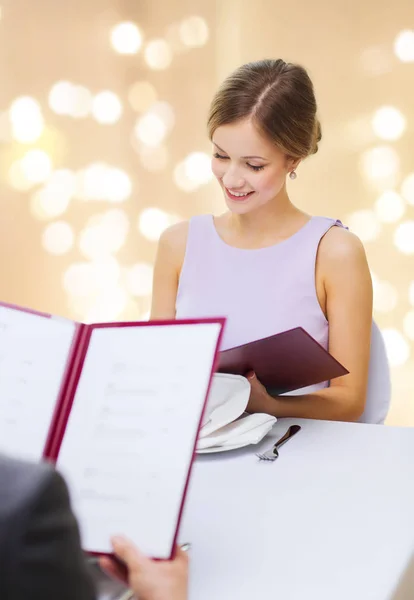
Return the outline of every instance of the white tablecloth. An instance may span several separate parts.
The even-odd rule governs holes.
[[[395,600],[413,600],[414,594],[414,429],[305,420],[279,420],[270,436],[258,446],[220,454],[200,456],[196,462],[179,540],[192,542],[190,600]],[[267,449],[293,422],[302,425],[302,431],[280,449],[280,458],[273,463],[259,462],[253,453],[259,449]]]

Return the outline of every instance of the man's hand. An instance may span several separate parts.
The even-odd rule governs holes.
[[[110,575],[128,584],[140,600],[187,600],[188,580],[188,554],[177,546],[174,561],[155,561],[148,558],[139,551],[132,542],[123,537],[117,537],[112,540],[114,552],[119,559],[124,562],[128,570],[126,575],[121,566],[108,557],[101,557],[100,566]]]

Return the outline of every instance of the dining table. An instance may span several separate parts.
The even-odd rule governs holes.
[[[414,600],[414,428],[302,419],[279,419],[269,434],[258,444],[235,450],[198,455],[194,463],[179,538],[181,543],[190,543],[190,571],[189,600]],[[300,431],[280,448],[277,460],[270,462],[260,460],[256,455],[270,448],[293,424],[301,426]]]

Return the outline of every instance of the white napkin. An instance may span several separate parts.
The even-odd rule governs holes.
[[[247,406],[250,394],[250,383],[246,378],[238,375],[216,373],[213,377],[212,384],[204,417],[200,434],[203,437],[233,421],[243,414]]]
[[[250,383],[246,378],[238,375],[216,373],[214,376],[207,406],[197,446],[198,450],[215,447],[231,447],[258,443],[271,430],[277,418],[262,414],[255,414],[243,416],[250,396]]]
[[[276,421],[276,418],[266,414],[261,414],[257,413],[243,417],[219,429],[205,437],[199,438],[197,448],[200,450],[213,447],[221,447],[241,445],[256,444],[261,441],[272,428]]]

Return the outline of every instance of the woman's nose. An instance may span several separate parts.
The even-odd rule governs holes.
[[[243,187],[244,183],[244,179],[236,168],[229,167],[224,174],[222,178],[223,183],[227,188],[236,190]]]

